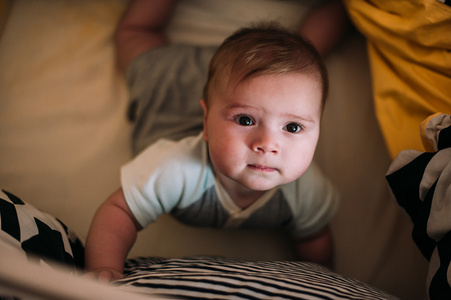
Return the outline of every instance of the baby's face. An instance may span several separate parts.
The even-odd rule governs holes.
[[[227,91],[218,95],[213,95],[208,103],[208,111],[205,117],[204,132],[204,139],[208,141],[210,158],[216,175],[226,189],[239,189],[235,191],[264,191],[280,185],[294,181],[302,175],[311,163],[318,140],[320,128],[322,91],[319,83],[307,75],[299,74],[279,75],[281,76],[262,75],[240,85],[233,91]],[[203,106],[206,112],[206,105],[204,101]]]

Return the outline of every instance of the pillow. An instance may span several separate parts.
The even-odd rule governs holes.
[[[62,264],[70,268],[76,273],[83,268],[84,256],[84,248],[81,242],[75,233],[70,230],[63,222],[25,202],[15,195],[4,190],[0,190],[0,244],[16,250],[22,253],[29,259],[37,259],[44,265]]]
[[[125,268],[125,278],[115,282],[122,289],[139,293],[197,299],[335,299],[397,299],[397,298],[363,283],[347,277],[339,275],[317,264],[289,261],[248,261],[228,259],[221,257],[211,257],[197,256],[173,259],[168,259],[156,257],[143,257],[127,260]]]

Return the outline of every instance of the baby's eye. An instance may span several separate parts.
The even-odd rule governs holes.
[[[240,115],[235,117],[236,122],[243,126],[249,126],[254,125],[254,122],[251,117],[250,117],[246,115]]]
[[[285,130],[291,133],[296,133],[302,130],[303,129],[302,125],[301,125],[297,123],[290,123],[284,126],[284,130]]]

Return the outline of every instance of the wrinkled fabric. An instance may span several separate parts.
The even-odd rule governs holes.
[[[412,235],[414,241],[424,256],[430,261],[427,282],[429,299],[449,299],[451,295],[451,276],[450,272],[451,260],[451,135],[451,115],[441,114],[427,120],[427,124],[422,124],[422,135],[425,146],[435,148],[436,152],[422,152],[414,150],[404,150],[395,158],[388,171],[386,178],[399,205],[404,208],[411,218],[414,225]]]
[[[419,124],[427,117],[438,112],[451,113],[451,7],[437,0],[399,0],[395,1],[375,0],[345,0],[346,7],[352,20],[360,32],[366,37],[373,81],[373,95],[375,103],[376,114],[388,148],[393,159],[401,150],[414,149],[420,151],[424,150],[418,131]]]

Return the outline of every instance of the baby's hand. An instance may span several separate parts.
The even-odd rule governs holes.
[[[85,277],[94,279],[100,282],[108,283],[117,280],[124,278],[125,276],[121,273],[113,269],[96,269],[98,270],[93,270],[88,272],[83,276]]]

